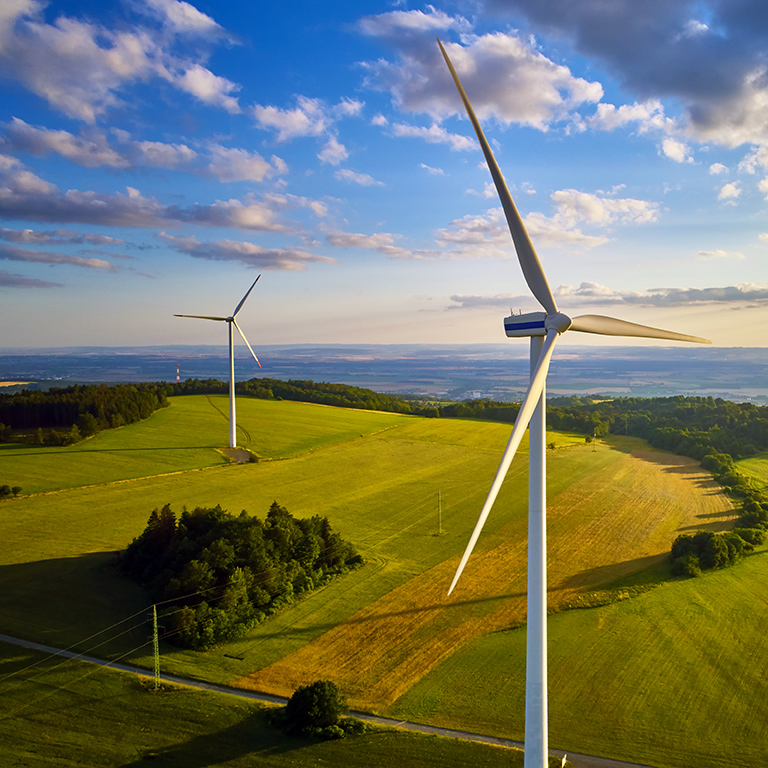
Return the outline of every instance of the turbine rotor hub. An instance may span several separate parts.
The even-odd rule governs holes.
[[[561,334],[568,330],[572,324],[571,318],[560,312],[547,315],[545,321],[545,327],[547,331],[554,329]]]

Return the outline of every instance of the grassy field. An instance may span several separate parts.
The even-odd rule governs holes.
[[[178,686],[158,693],[150,693],[135,676],[71,661],[58,668],[39,654],[0,644],[0,759],[3,765],[33,768],[65,768],[69,766],[92,766],[100,768],[130,768],[149,765],[171,768],[199,768],[225,764],[232,768],[260,766],[267,768],[315,765],[385,768],[408,765],[432,768],[451,768],[458,764],[489,768],[523,766],[520,751],[392,729],[379,728],[358,737],[319,743],[284,738],[265,725],[262,707],[230,696]],[[43,661],[35,668],[22,672],[29,664]]]
[[[0,457],[4,483],[21,486],[23,495],[210,467],[229,463],[228,459],[216,450],[228,445],[228,396],[216,395],[170,398],[170,406],[155,413],[151,418],[114,430],[108,430],[78,444],[66,447],[6,444],[0,445]],[[321,447],[358,438],[408,421],[412,417],[380,412],[333,409],[319,405],[240,398],[237,403],[238,443],[261,457],[272,459],[288,457]]]
[[[737,470],[747,476],[752,478],[768,489],[768,453],[763,453],[752,457],[739,460],[735,462]]]
[[[151,509],[170,501],[174,507],[220,504],[235,514],[242,509],[263,516],[274,499],[298,516],[327,515],[336,529],[358,546],[367,565],[284,610],[241,640],[204,654],[164,647],[164,671],[283,694],[320,677],[333,677],[357,707],[385,713],[407,711],[433,718],[463,718],[460,701],[443,695],[437,708],[420,704],[441,691],[467,685],[458,663],[480,644],[523,634],[500,631],[524,621],[527,485],[527,445],[525,441],[463,578],[449,601],[445,594],[509,434],[510,425],[454,420],[430,420],[293,403],[250,400],[238,409],[255,451],[281,460],[168,473],[6,501],[0,509],[0,631],[84,650],[107,640],[95,653],[120,655],[147,642],[141,616],[87,642],[83,639],[146,607],[148,596],[110,569],[111,554],[140,533]],[[638,439],[616,437],[592,446],[575,436],[551,434],[546,439],[559,447],[548,452],[549,560],[550,605],[557,608],[621,580],[644,579],[664,559],[676,534],[697,529],[726,530],[736,517],[731,503],[694,460],[650,449]],[[167,410],[136,427],[150,428],[155,418],[187,412],[186,427],[156,431],[190,438],[200,412],[212,417],[215,434],[227,425],[204,398],[180,398]],[[501,714],[510,707],[506,690],[489,696],[487,706]],[[117,441],[111,450],[118,450],[128,428],[99,436]],[[437,491],[441,491],[443,535],[437,535]],[[604,732],[613,728],[608,711],[598,708]],[[149,666],[147,651],[139,648],[131,659]],[[147,449],[145,469],[163,448]],[[603,744],[613,749],[625,726]],[[437,681],[429,695],[420,692],[430,679]],[[605,675],[601,684],[612,689],[615,680]],[[645,730],[651,734],[660,724],[652,720]],[[561,745],[574,749],[566,735]]]
[[[550,744],[590,754],[598,754],[670,768],[728,768],[763,765],[768,748],[765,726],[768,721],[768,678],[765,665],[765,617],[768,613],[768,594],[755,586],[768,582],[768,552],[761,551],[734,568],[709,573],[697,579],[668,583],[631,600],[593,609],[568,611],[549,618]],[[523,736],[524,722],[525,629],[487,635],[459,651],[410,690],[391,711],[394,716],[469,728],[514,738]]]

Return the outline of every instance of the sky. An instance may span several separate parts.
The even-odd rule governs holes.
[[[173,313],[229,316],[259,273],[261,277],[237,318],[253,345],[325,343],[479,343],[504,341],[504,315],[540,309],[524,282],[487,168],[437,45],[442,39],[482,124],[538,253],[560,309],[571,316],[597,313],[709,338],[719,347],[768,347],[768,5],[762,0],[474,0],[426,5],[402,1],[296,2],[145,0],[4,0],[0,4],[0,348],[227,343],[224,324],[174,317]],[[621,340],[570,333],[571,344],[625,344]]]

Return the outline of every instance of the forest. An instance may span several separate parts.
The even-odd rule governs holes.
[[[152,511],[145,529],[118,557],[119,566],[124,573],[146,587],[159,607],[159,619],[165,638],[178,645],[195,649],[203,649],[240,636],[286,604],[362,564],[363,560],[353,546],[333,531],[327,517],[296,518],[276,502],[272,503],[264,521],[243,511],[235,517],[219,507],[184,509],[178,521],[169,504]]]
[[[167,396],[173,392],[171,386],[163,383],[142,383],[133,385],[78,385],[47,390],[25,390],[11,394],[0,394],[0,442],[27,441],[57,445],[71,444],[105,429],[120,427],[148,417],[158,409],[168,406]]]

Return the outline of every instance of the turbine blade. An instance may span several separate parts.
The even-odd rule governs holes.
[[[713,343],[707,339],[643,325],[599,315],[584,315],[573,318],[570,330],[596,334],[617,336],[650,338],[671,340],[709,344]]]
[[[255,285],[258,281],[261,275],[259,275],[251,286],[248,290],[245,295],[237,306],[234,312],[232,317],[235,317],[238,313],[248,297],[250,293],[253,289]]]
[[[256,361],[260,368],[262,367],[258,359],[242,331],[233,316],[232,322],[237,330]]]
[[[459,579],[477,541],[491,509],[501,488],[502,484],[537,404],[543,388],[555,343],[559,333],[552,328],[545,339],[541,354],[537,363],[501,461],[475,527],[457,570],[448,593],[450,595]]]
[[[202,316],[194,315],[178,314],[174,314],[174,316],[179,317],[186,317],[191,318],[206,319],[216,321],[226,321],[229,319],[225,317],[211,316]]]
[[[455,70],[439,38],[438,43],[478,139],[500,199],[525,279],[532,293],[549,315],[557,313],[558,309],[538,257],[509,191],[493,154],[477,118]]]

